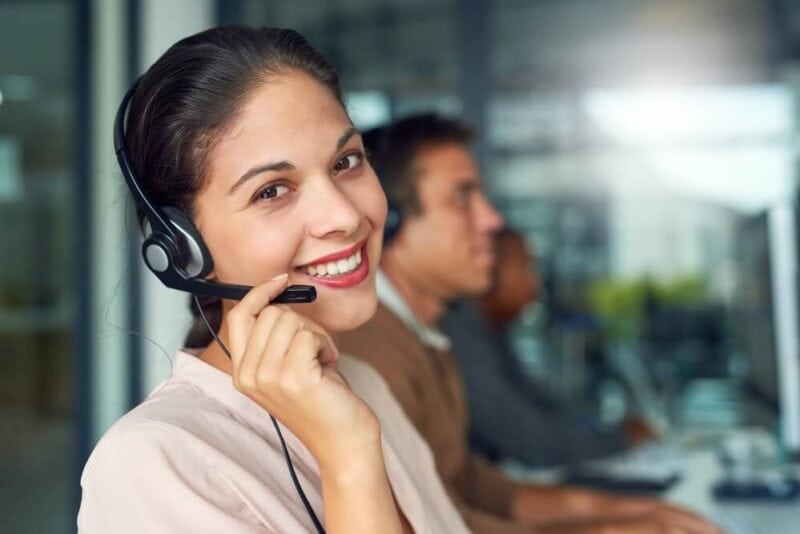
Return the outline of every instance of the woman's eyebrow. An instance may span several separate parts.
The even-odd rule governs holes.
[[[283,161],[261,164],[256,166],[245,172],[230,189],[227,194],[230,195],[248,180],[257,175],[266,172],[279,172],[296,169],[289,161]],[[337,142],[335,151],[339,152],[355,134],[360,133],[356,128],[351,127],[341,136]]]
[[[265,172],[269,172],[293,170],[296,168],[289,161],[279,161],[281,162],[276,162],[261,164],[254,167],[249,170],[243,175],[237,181],[226,194],[230,195],[244,183],[251,178],[257,175]]]
[[[350,127],[340,138],[337,143],[336,152],[339,152],[353,136],[360,133],[355,127]]]

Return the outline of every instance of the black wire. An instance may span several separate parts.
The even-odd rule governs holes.
[[[299,495],[307,511],[319,534],[325,534],[324,528],[317,517],[300,484],[289,455],[289,452],[276,419],[270,413],[270,417],[279,437],[285,458],[291,477]]]
[[[292,463],[287,446],[277,421],[271,414],[268,414],[272,422],[280,440],[285,460],[287,464],[291,478],[308,514],[315,526],[318,534],[325,534],[324,528],[315,513],[302,488]],[[211,334],[228,358],[232,360],[231,355],[227,348],[217,335],[207,319],[203,311],[197,296],[193,294],[193,299],[203,321]]]

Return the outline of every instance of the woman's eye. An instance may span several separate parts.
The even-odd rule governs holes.
[[[270,184],[262,189],[256,196],[256,200],[265,201],[272,201],[277,199],[281,197],[290,191],[290,189],[287,185],[281,184]]]
[[[363,154],[359,153],[352,153],[342,158],[338,161],[334,167],[334,174],[337,174],[342,171],[357,167],[361,162],[363,158]]]

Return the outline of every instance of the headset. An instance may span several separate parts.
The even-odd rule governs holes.
[[[146,220],[144,241],[142,245],[142,254],[146,265],[166,286],[194,294],[228,299],[241,300],[252,287],[241,285],[213,282],[203,278],[213,269],[213,260],[201,235],[189,217],[179,209],[171,206],[159,206],[150,199],[138,180],[126,148],[125,138],[126,134],[125,125],[129,102],[138,83],[134,83],[123,98],[115,118],[113,139],[116,157],[124,178],[137,203],[142,210]],[[270,302],[277,303],[310,303],[316,299],[316,289],[309,285],[295,285],[287,288]]]
[[[142,247],[142,254],[146,265],[166,286],[193,294],[195,303],[204,323],[215,340],[230,360],[231,355],[206,318],[197,296],[202,295],[228,299],[241,300],[252,287],[241,285],[212,282],[203,278],[213,269],[213,261],[200,233],[189,217],[180,210],[171,206],[159,206],[150,199],[139,183],[127,151],[125,141],[126,131],[125,126],[129,103],[137,86],[138,81],[125,93],[115,118],[113,136],[114,148],[121,171],[130,190],[145,216],[145,237]],[[324,534],[325,530],[315,513],[300,484],[293,466],[288,449],[276,419],[269,414],[280,441],[289,472],[297,492],[308,514],[318,533]],[[295,285],[287,288],[270,303],[310,303],[316,299],[316,289],[309,285]]]
[[[372,128],[363,134],[363,139],[375,147],[370,162],[384,191],[387,201],[387,214],[383,234],[383,243],[384,247],[394,239],[402,227],[404,220],[403,208],[390,196],[388,185],[391,181],[390,174],[386,161],[393,138],[394,129],[393,124]]]

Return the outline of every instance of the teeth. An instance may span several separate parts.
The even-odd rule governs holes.
[[[360,265],[362,261],[362,255],[360,250],[348,258],[322,264],[306,267],[305,272],[312,276],[333,276],[350,272]]]

